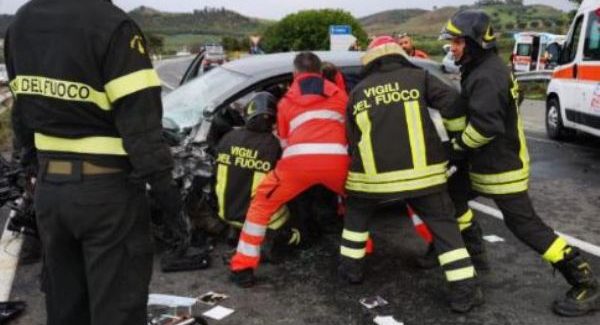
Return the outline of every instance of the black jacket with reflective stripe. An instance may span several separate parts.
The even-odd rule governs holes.
[[[217,157],[217,178],[216,191],[219,202],[219,214],[225,221],[243,223],[252,197],[253,190],[260,182],[275,166],[281,155],[281,149],[279,141],[272,133],[264,133],[251,131],[244,128],[228,132],[221,140],[216,147]]]
[[[350,195],[370,197],[413,197],[442,190],[446,183],[447,158],[439,136],[428,111],[428,107],[439,109],[444,117],[449,112],[455,112],[460,100],[459,93],[424,70],[398,60],[388,60],[384,58],[380,67],[371,70],[352,92],[347,111],[347,131],[350,144],[351,164],[346,187]]]
[[[11,88],[16,97],[13,115],[15,133],[24,146],[31,148],[36,145],[40,154],[78,158],[82,157],[102,165],[113,165],[132,164],[135,174],[155,184],[169,182],[172,163],[170,152],[162,137],[162,111],[160,82],[151,64],[142,33],[135,23],[122,11],[110,3],[102,0],[33,0],[22,7],[17,13],[7,32],[5,49]]]
[[[521,192],[527,190],[529,173],[529,158],[525,136],[519,112],[519,87],[506,65],[499,56],[493,53],[488,53],[464,66],[462,81],[462,97],[467,104],[467,128],[457,139],[460,146],[469,151],[469,156],[471,179],[474,190],[484,194],[508,194]]]

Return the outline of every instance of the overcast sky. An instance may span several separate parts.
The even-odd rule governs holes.
[[[207,6],[214,7],[225,7],[249,16],[264,18],[278,19],[288,14],[302,9],[323,8],[342,8],[351,12],[358,17],[389,9],[408,8],[419,8],[430,9],[434,6],[454,6],[473,3],[476,1],[452,0],[430,0],[426,1],[408,0],[112,0],[115,4],[127,11],[142,5],[165,11],[178,12],[187,12]],[[526,5],[534,3],[551,5],[568,11],[574,7],[567,0],[525,0]],[[29,0],[0,0],[0,13],[12,13]]]

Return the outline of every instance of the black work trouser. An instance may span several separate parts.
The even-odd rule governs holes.
[[[88,176],[77,173],[77,166],[73,175],[61,175],[47,174],[42,161],[35,196],[36,215],[45,256],[47,324],[52,325],[119,325],[124,324],[147,325],[146,305],[152,270],[153,249],[151,239],[148,204],[143,186],[133,185],[124,174]]]
[[[408,198],[398,203],[408,203],[423,220],[433,235],[433,244],[440,259],[441,264],[446,273],[447,280],[451,282],[470,279],[475,276],[471,261],[465,247],[456,221],[454,217],[455,212],[453,204],[447,192],[443,191],[436,193],[413,198]],[[368,235],[369,223],[378,206],[384,202],[380,200],[349,196],[347,200],[347,213],[345,219],[344,231],[342,235],[341,251],[342,259],[353,260],[362,260]]]
[[[545,224],[537,214],[534,209],[527,191],[521,193],[487,196],[493,200],[503,214],[505,223],[511,232],[521,241],[540,254],[544,254],[558,238],[551,227]],[[480,195],[472,190],[468,172],[466,168],[459,168],[458,172],[451,176],[448,184],[450,193],[456,208],[458,218],[464,213],[469,210],[468,202]],[[467,246],[473,244],[477,246],[480,243],[469,243],[469,236],[463,236]]]

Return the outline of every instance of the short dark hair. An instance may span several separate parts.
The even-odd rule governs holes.
[[[302,52],[295,57],[294,62],[294,66],[296,71],[302,73],[321,73],[321,61],[318,56],[311,52]]]

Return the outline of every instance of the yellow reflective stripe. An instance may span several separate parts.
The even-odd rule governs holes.
[[[444,173],[447,171],[447,162],[428,166],[418,169],[411,169],[380,173],[375,175],[369,175],[360,173],[350,172],[348,176],[348,181],[354,182],[377,183],[386,183],[405,180],[422,178],[433,175]]]
[[[373,49],[367,51],[365,55],[360,59],[365,66],[378,59],[384,56],[391,55],[395,54],[398,55],[406,56],[406,53],[401,46],[396,43],[390,43],[378,46]]]
[[[122,76],[109,82],[104,86],[109,99],[113,103],[122,98],[147,88],[158,87],[162,84],[155,70],[153,69],[145,69]]]
[[[493,140],[493,137],[485,137],[478,131],[469,123],[466,128],[461,137],[463,143],[471,148],[478,148],[488,143]]]
[[[420,169],[427,166],[425,142],[419,102],[415,101],[408,102],[405,102],[404,106],[405,110],[406,121],[408,125],[408,132],[413,164],[414,169]]]
[[[518,131],[520,146],[519,157],[522,163],[523,167],[522,169],[527,171],[527,177],[529,176],[530,158],[528,151],[526,139],[524,130],[523,121],[519,112],[518,117]]]
[[[442,120],[445,127],[447,131],[452,132],[459,132],[465,130],[467,124],[467,120],[465,116],[461,117],[452,119],[447,119],[443,118]]]
[[[35,133],[35,146],[38,150],[88,154],[116,155],[123,156],[128,155],[124,148],[122,139],[114,137],[102,137],[98,136],[73,139],[50,136],[39,133]]]
[[[472,221],[474,217],[473,211],[469,208],[466,213],[465,213],[457,219],[459,226],[460,231],[462,231],[468,228],[472,225]]]
[[[112,108],[106,94],[98,91],[89,85],[81,83],[62,80],[37,76],[17,76],[10,84],[10,88],[15,95],[35,95],[67,101],[76,101],[90,103],[94,104],[103,110],[107,111]]]
[[[228,165],[218,164],[217,169],[217,176],[216,193],[219,205],[219,211],[218,213],[221,218],[225,219],[225,213],[226,199],[225,201],[227,183],[228,177]]]
[[[491,194],[495,195],[517,193],[522,192],[528,190],[528,186],[529,180],[525,179],[520,181],[504,184],[483,184],[472,182],[472,189],[478,192],[486,194]]]
[[[447,271],[445,272],[446,276],[448,282],[453,282],[460,281],[472,278],[476,277],[475,276],[475,270],[473,266],[468,266],[470,267],[466,267],[454,270]]]
[[[367,111],[364,111],[356,115],[356,122],[361,132],[361,139],[358,145],[361,158],[363,166],[365,173],[369,175],[373,175],[377,174],[372,144],[372,140],[371,135],[372,125]]]
[[[366,248],[361,249],[357,249],[349,248],[341,245],[340,250],[341,255],[347,257],[355,259],[361,259],[365,257],[366,253]]]
[[[254,172],[253,177],[253,181],[251,187],[251,197],[254,197],[256,193],[256,190],[264,178],[265,178],[266,174],[261,172]]]
[[[442,266],[458,261],[469,258],[470,256],[466,248],[461,248],[444,253],[438,256],[439,261],[441,266]]]
[[[416,190],[419,190],[446,183],[447,179],[446,173],[434,175],[424,178],[415,180],[401,180],[389,183],[372,184],[349,181],[346,184],[346,190],[368,193],[392,193]]]
[[[462,31],[457,27],[453,24],[451,20],[449,20],[446,26],[446,30],[452,33],[453,34],[458,35],[462,34]]]
[[[345,229],[344,229],[342,234],[342,238],[349,241],[361,243],[367,241],[369,236],[369,232],[356,232]]]
[[[556,263],[560,261],[564,258],[565,249],[566,249],[568,245],[565,239],[561,237],[558,237],[547,250],[543,255],[543,259],[551,263]]]
[[[268,228],[274,230],[276,230],[280,228],[288,221],[290,217],[290,213],[287,207],[285,206],[284,206],[278,210],[271,218],[269,222]]]
[[[521,169],[502,173],[494,174],[486,174],[470,173],[470,177],[473,182],[483,184],[499,184],[520,181],[529,177],[529,168],[524,168],[526,169]]]

